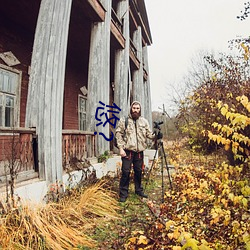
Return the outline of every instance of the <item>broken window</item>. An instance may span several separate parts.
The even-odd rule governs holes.
[[[80,95],[79,94],[78,104],[79,102],[78,106],[79,120],[79,130],[86,131],[86,112],[87,98]]]
[[[18,125],[19,109],[17,103],[19,103],[19,90],[18,92],[19,87],[20,73],[0,67],[0,126],[5,127],[13,127]]]

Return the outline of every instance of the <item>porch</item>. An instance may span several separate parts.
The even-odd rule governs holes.
[[[17,185],[34,179],[39,179],[38,156],[38,143],[35,129],[23,128],[0,128],[0,188],[6,186],[6,181],[10,182],[13,176]],[[68,167],[73,163],[71,162],[81,161],[84,159],[90,159],[96,157],[96,145],[94,133],[85,131],[73,130],[63,130],[62,135],[62,152],[63,160],[62,158],[63,172],[67,172]]]

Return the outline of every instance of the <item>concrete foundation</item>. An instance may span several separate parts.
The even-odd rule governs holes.
[[[118,155],[108,159],[106,162],[98,163],[92,163],[92,166],[85,170],[73,171],[69,174],[64,174],[63,177],[62,185],[63,189],[75,187],[82,179],[86,179],[91,173],[96,172],[96,178],[100,179],[105,176],[109,176],[114,177],[118,175],[121,170],[121,157]],[[23,182],[21,186],[17,186],[15,189],[15,195],[21,198],[21,201],[25,201],[33,203],[43,203],[46,195],[49,191],[50,187],[48,187],[46,181],[41,181],[38,179],[34,179],[27,182]],[[155,150],[145,150],[144,155],[144,163],[146,168],[149,167],[149,161],[154,158]],[[5,201],[6,199],[6,194],[4,188],[1,192],[0,200]]]

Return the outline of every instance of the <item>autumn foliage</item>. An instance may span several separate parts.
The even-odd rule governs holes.
[[[220,101],[217,106],[223,116],[227,119],[228,123],[223,125],[217,122],[215,122],[211,125],[217,130],[218,134],[214,134],[210,131],[208,131],[208,135],[209,139],[215,141],[216,143],[224,145],[225,150],[231,150],[234,155],[235,160],[239,159],[242,162],[248,162],[250,158],[250,139],[249,134],[250,130],[249,125],[250,127],[250,119],[249,115],[250,111],[250,103],[247,96],[242,95],[236,98],[238,102],[240,102],[244,108],[245,108],[246,112],[239,113],[233,108],[229,108],[228,104],[222,104]]]
[[[182,146],[174,148],[172,152],[170,148],[165,149],[169,154],[171,164],[175,166],[175,172],[172,176],[173,189],[165,192],[164,200],[160,208],[160,214],[147,231],[136,231],[127,242],[126,249],[130,250],[139,249],[164,249],[181,250],[185,249],[202,250],[238,250],[245,249],[250,250],[250,119],[249,115],[250,109],[249,46],[242,43],[238,45],[242,55],[237,57],[222,55],[218,60],[211,56],[206,56],[207,68],[207,75],[199,75],[193,80],[201,80],[192,89],[187,97],[180,101],[179,112],[176,117],[178,126],[186,137],[189,147]],[[211,156],[211,152],[225,156],[223,161]],[[199,151],[198,160],[190,159]],[[153,203],[149,203],[151,211],[155,211]],[[214,159],[210,162],[203,160],[209,157]],[[186,149],[189,153],[185,155]]]
[[[242,249],[250,249],[250,218],[249,214],[250,200],[250,189],[249,176],[243,174],[241,166],[231,166],[224,162],[216,165],[204,164],[200,164],[200,161],[194,161],[190,164],[183,164],[184,157],[181,161],[175,158],[176,171],[173,175],[173,190],[168,190],[165,194],[164,202],[161,206],[160,215],[147,231],[143,232],[135,232],[129,240],[126,249],[171,249],[175,250],[190,249],[199,249],[203,250],[216,249],[225,249],[229,250]],[[181,153],[175,149],[175,154]]]
[[[202,131],[211,129],[212,124],[216,123],[223,125],[228,122],[228,118],[222,115],[220,108],[218,110],[218,104],[222,103],[242,114],[247,115],[246,111],[241,102],[237,101],[236,97],[244,96],[250,99],[250,81],[249,74],[250,70],[249,65],[249,46],[241,42],[237,47],[239,51],[237,55],[229,55],[221,54],[217,56],[211,55],[203,55],[203,65],[204,69],[200,68],[196,71],[192,73],[192,78],[186,84],[192,87],[187,91],[188,93],[184,99],[180,101],[179,110],[177,117],[178,125],[184,134],[189,137],[189,144],[192,149],[197,152],[210,153],[219,148],[215,143],[208,143],[207,137],[202,134]],[[244,134],[247,130],[241,132]]]

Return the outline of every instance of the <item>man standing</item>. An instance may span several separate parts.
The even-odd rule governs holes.
[[[122,118],[119,122],[115,134],[117,141],[117,143],[122,161],[122,172],[120,180],[119,188],[119,192],[120,202],[125,202],[128,196],[130,177],[131,168],[133,163],[134,177],[135,193],[142,197],[147,198],[147,194],[144,194],[143,189],[141,184],[142,176],[143,156],[143,152],[147,146],[147,139],[155,139],[155,135],[151,131],[149,124],[147,120],[141,116],[141,105],[138,101],[134,101],[131,105],[130,112],[128,118]],[[127,119],[127,123],[125,126],[125,119]]]

